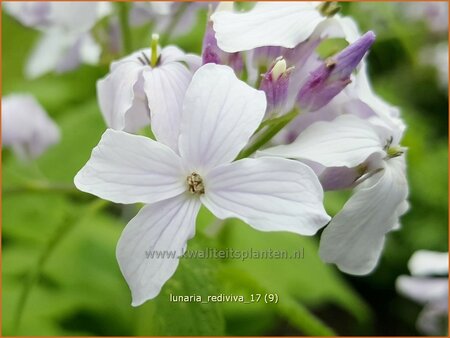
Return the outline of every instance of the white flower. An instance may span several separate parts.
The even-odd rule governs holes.
[[[6,11],[24,25],[40,30],[43,34],[38,41],[26,66],[25,73],[28,78],[35,78],[51,71],[62,72],[72,70],[81,63],[94,64],[98,62],[101,52],[100,47],[88,32],[99,19],[110,13],[110,4],[106,2],[4,2]]]
[[[50,146],[58,142],[60,138],[60,134],[58,126],[52,121],[45,111],[33,96],[25,94],[13,94],[2,98],[2,146],[11,147],[19,157],[23,159],[34,158],[40,155]]]
[[[448,317],[448,253],[443,253],[421,250],[414,253],[408,264],[412,277],[408,276],[400,276],[396,282],[396,287],[398,291],[407,297],[425,306],[418,318],[417,325],[420,330],[429,335],[441,335],[445,333],[446,329],[444,323],[444,319]]]
[[[155,55],[156,64],[151,65],[152,51],[148,49],[141,50],[111,64],[110,73],[104,78],[97,82],[97,93],[100,108],[108,127],[118,130],[124,130],[130,132],[135,132],[150,123],[150,115],[152,121],[161,120],[153,128],[154,134],[167,144],[173,149],[177,147],[177,130],[171,130],[172,119],[180,119],[175,115],[180,114],[183,97],[194,72],[201,64],[201,57],[191,54],[186,54],[175,46],[169,46],[162,49],[159,55]]]
[[[125,228],[119,241],[117,249],[117,257],[121,269],[131,289],[134,307],[157,296],[162,286],[173,274],[178,264],[178,258],[172,257],[146,259],[145,253],[153,251],[174,251],[179,255],[183,254],[188,239],[194,236],[196,216],[202,204],[220,219],[237,217],[260,231],[289,231],[310,236],[330,220],[322,205],[323,193],[319,182],[311,169],[300,162],[276,158],[244,159],[232,162],[264,118],[266,103],[264,93],[256,90],[237,79],[230,67],[208,64],[201,67],[195,74],[186,92],[182,106],[182,114],[173,114],[174,121],[168,126],[179,134],[176,149],[171,148],[161,139],[163,128],[157,136],[158,142],[147,138],[109,129],[104,134],[98,146],[94,149],[91,158],[75,177],[75,184],[79,189],[118,203],[131,203],[142,202],[147,204]],[[165,124],[160,119],[152,122],[153,129],[159,123]]]
[[[214,26],[218,46],[223,50],[229,53],[243,51],[265,46],[279,46],[289,48],[293,48],[310,37],[317,28],[325,35],[331,37],[344,37],[352,44],[359,36],[356,25],[352,19],[342,17],[338,15],[333,16],[335,7],[331,8],[326,3],[303,1],[299,2],[258,2],[254,8],[247,12],[218,11],[211,16]]]
[[[449,56],[449,47],[448,42],[442,42],[438,44],[428,47],[423,48],[420,53],[420,60],[423,64],[432,66],[436,69],[438,82],[441,88],[447,90],[448,86],[449,70],[449,66],[448,62]]]
[[[93,65],[97,64],[99,60],[101,52],[100,46],[97,44],[90,34],[86,33],[81,35],[75,34],[64,33],[58,30],[52,30],[42,35],[33,49],[25,67],[25,74],[28,78],[33,79],[52,71],[59,73],[70,71],[78,67],[81,63]]]
[[[403,130],[393,129],[381,119],[374,116],[368,121],[352,115],[341,115],[333,120],[314,123],[303,131],[292,144],[269,148],[259,153],[265,156],[278,156],[316,163],[326,168],[356,168],[351,172],[356,175],[353,180],[355,184],[362,182],[357,185],[354,193],[341,210],[332,220],[322,234],[320,246],[320,255],[324,261],[334,263],[344,272],[361,275],[371,272],[377,264],[383,245],[386,233],[399,227],[398,218],[408,210],[408,204],[406,200],[408,193],[408,185],[406,179],[405,149],[399,146]]]

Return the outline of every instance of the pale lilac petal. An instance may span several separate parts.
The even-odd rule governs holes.
[[[1,116],[2,124],[2,146],[10,147],[23,159],[35,158],[40,155],[50,146],[56,143],[60,140],[60,130],[54,121],[48,116],[46,112],[33,96],[25,94],[13,94],[2,98],[2,112]]]
[[[127,204],[140,202],[145,203],[153,203],[176,196],[187,190],[180,159],[171,149],[146,137],[133,135],[120,131],[107,129],[99,143],[92,152],[91,157],[84,167],[77,174],[74,181],[78,189],[95,195],[101,198],[115,202]]]
[[[210,18],[214,23],[218,45],[221,49],[227,52],[235,52],[242,51],[264,46],[279,46],[292,48],[309,38],[318,24],[325,19],[321,15],[317,9],[319,3],[309,2],[259,2],[251,11],[240,13],[236,12],[220,11],[213,14]]]
[[[339,269],[347,273],[358,275],[364,275],[370,273],[375,267],[379,259],[384,242],[386,233],[391,231],[398,221],[397,209],[407,197],[408,189],[404,171],[398,163],[405,160],[401,158],[393,158],[386,162],[384,169],[364,182],[347,202],[342,209],[331,221],[322,234],[320,245],[320,256],[326,262],[337,264]]]
[[[198,199],[183,194],[173,198],[143,207],[137,215],[129,223],[125,228],[120,238],[117,246],[116,255],[121,270],[132,292],[132,305],[137,306],[157,296],[165,282],[174,274],[179,262],[178,257],[184,253],[188,239],[192,237],[195,232],[195,220],[201,205]]]
[[[437,252],[425,250],[419,250],[413,254],[408,264],[409,269],[412,275],[417,276],[423,276],[436,274],[439,275],[447,275],[448,271],[449,259],[448,252]]]
[[[221,219],[235,217],[240,219],[257,229],[263,231],[288,231],[304,235],[313,235],[330,220],[323,206],[323,190],[314,172],[306,165],[296,161],[268,157],[256,159],[245,159],[220,166],[214,169],[204,178],[205,192],[201,199],[205,206],[217,217]]]
[[[91,34],[84,34],[80,39],[79,46],[79,50],[80,60],[86,64],[93,65],[97,65],[100,60],[102,50],[100,46]]]
[[[259,125],[265,113],[266,103],[264,92],[254,89],[237,79],[232,69],[226,66],[211,64],[206,64],[195,73],[186,93],[183,108],[179,146],[180,154],[188,165],[190,170],[197,170],[200,174],[205,171],[223,163],[231,162],[248,142],[253,133]]]
[[[86,32],[92,28],[97,20],[103,15],[108,13],[99,10],[99,2],[63,2],[51,2],[51,9],[48,20],[55,26],[66,31],[83,33]]]
[[[68,34],[65,34],[59,31],[50,31],[43,34],[37,41],[25,66],[25,74],[27,78],[33,79],[43,75],[56,69],[57,66],[65,55],[76,41],[76,37]]]
[[[427,277],[420,277],[400,276],[396,282],[396,287],[399,292],[411,299],[419,303],[424,304],[437,301],[441,299],[448,299],[448,278],[444,277]]]
[[[364,162],[371,154],[383,152],[383,148],[385,141],[380,139],[375,129],[366,121],[354,116],[348,115],[342,115],[330,122],[316,122],[300,134],[294,142],[288,145],[282,145],[266,149],[257,153],[260,155],[280,156],[281,157],[299,159],[305,159],[317,162],[327,167],[355,167]]]
[[[426,304],[424,308],[419,315],[417,322],[417,327],[423,332],[428,335],[441,336],[445,336],[447,333],[447,325],[446,323],[448,319],[448,289],[447,294],[438,301]],[[448,280],[446,280],[446,281],[448,285]]]
[[[192,74],[182,63],[174,62],[143,72],[144,84],[144,90],[146,95],[151,116],[152,130],[157,140],[167,145],[176,152],[178,152],[178,139],[180,131],[180,126],[182,109],[182,105],[186,91],[192,77]]]
[[[97,81],[97,93],[100,109],[108,127],[118,130],[125,130],[132,132],[136,131],[143,125],[130,125],[126,120],[126,115],[129,110],[140,101],[146,99],[137,95],[139,91],[134,89],[142,72],[143,67],[133,62],[123,62],[103,79]],[[148,116],[148,109],[141,111],[143,116]]]
[[[28,1],[24,2],[14,1],[6,1],[2,3],[3,7],[7,13],[15,18],[22,24],[29,27],[40,27],[45,26],[48,22],[48,17],[51,10],[51,2],[32,2]]]

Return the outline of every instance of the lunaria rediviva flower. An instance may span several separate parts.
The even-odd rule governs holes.
[[[322,234],[320,246],[320,255],[324,261],[334,263],[344,272],[359,275],[367,274],[375,268],[382,250],[386,233],[399,227],[399,217],[407,211],[408,185],[406,179],[405,149],[399,145],[403,130],[395,129],[378,117],[373,117],[367,120],[346,113],[330,121],[322,121],[316,122],[302,132],[293,143],[266,149],[259,153],[263,156],[278,156],[316,163],[326,168],[335,169],[334,175],[340,174],[344,176],[336,179],[353,184],[356,188],[353,195],[347,202],[339,213],[335,215]]]
[[[446,333],[447,329],[447,325],[445,320],[448,316],[448,252],[438,252],[423,250],[419,250],[413,254],[408,264],[412,276],[399,276],[396,282],[396,287],[398,292],[424,306],[424,308],[420,314],[417,321],[417,325],[420,330],[426,334],[431,335],[441,335]]]
[[[26,159],[35,158],[42,154],[48,147],[58,142],[60,138],[60,132],[58,127],[43,108],[33,96],[28,94],[12,94],[2,98],[2,147],[11,147],[16,154],[22,159]]]
[[[201,67],[194,75],[183,98],[183,104],[178,106],[181,112],[172,112],[152,122],[157,141],[111,129],[107,130],[87,163],[75,177],[75,184],[81,190],[118,203],[142,203],[146,204],[124,229],[117,247],[117,258],[122,272],[132,291],[133,305],[137,306],[158,295],[163,285],[175,273],[179,258],[169,257],[147,259],[146,252],[151,251],[177,252],[178,256],[184,252],[188,240],[194,236],[196,217],[202,203],[219,219],[235,217],[262,231],[288,231],[304,235],[313,235],[330,220],[323,206],[323,190],[313,170],[301,162],[279,158],[264,158],[235,160],[263,119],[266,107],[265,94],[237,79],[232,69],[226,66],[208,64]],[[167,124],[161,118],[171,119],[170,130],[166,129]],[[176,140],[171,139],[174,130],[177,134]]]
[[[181,105],[185,92],[194,72],[201,64],[201,57],[191,54],[187,54],[175,46],[168,46],[160,50],[158,44],[158,36],[154,34],[152,40],[152,48],[141,50],[111,64],[110,73],[105,77],[97,82],[97,90],[99,105],[104,118],[108,127],[117,130],[124,130],[128,132],[135,132],[160,118],[161,122],[156,124],[152,131],[161,138],[168,137],[167,132],[171,129],[169,125],[162,125],[163,121],[170,124],[171,120],[165,117],[181,112]],[[176,139],[175,135],[170,135],[171,141],[170,147],[176,147]],[[164,131],[160,131],[160,127],[164,127]],[[166,138],[164,141],[169,142]]]
[[[34,48],[25,69],[25,75],[30,78],[36,78],[50,71],[63,72],[75,69],[80,63],[97,64],[102,50],[89,32],[97,21],[111,12],[111,4],[107,2],[56,2],[16,2],[9,1],[3,3],[6,11],[24,25],[39,30],[43,33]]]

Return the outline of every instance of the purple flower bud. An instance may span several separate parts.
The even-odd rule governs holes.
[[[266,114],[274,115],[279,114],[284,112],[284,107],[287,101],[288,95],[289,78],[292,68],[286,68],[286,61],[282,58],[278,58],[270,68],[268,72],[264,74],[259,88],[264,91],[267,99],[267,107]]]
[[[203,41],[202,56],[202,60],[203,64],[211,63],[228,65],[233,68],[236,73],[242,72],[243,68],[243,61],[242,57],[240,53],[227,53],[223,51],[218,47],[214,29],[212,21],[208,21]]]
[[[308,79],[299,92],[297,97],[297,101],[301,109],[305,111],[314,111],[319,109],[325,105],[334,97],[344,89],[351,81],[350,76],[352,72],[358,65],[375,40],[375,35],[371,30],[356,41],[347,47],[335,56],[326,60],[315,70],[311,73]]]

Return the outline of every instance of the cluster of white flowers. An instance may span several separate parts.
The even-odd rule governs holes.
[[[147,259],[147,251],[175,251],[182,255],[189,239],[194,236],[196,217],[202,204],[219,219],[238,218],[260,231],[286,231],[309,236],[326,226],[321,236],[320,255],[325,262],[335,263],[343,272],[360,275],[370,273],[378,262],[387,233],[400,227],[399,217],[408,210],[405,150],[400,144],[405,127],[397,109],[384,101],[373,92],[367,74],[365,56],[376,38],[373,32],[361,34],[352,18],[340,16],[337,4],[329,2],[263,2],[246,12],[236,11],[228,4],[218,6],[209,16],[204,38],[202,55],[187,54],[175,46],[159,47],[157,34],[152,37],[151,48],[137,51],[111,64],[110,73],[96,84],[99,105],[108,127],[87,163],[75,177],[75,185],[81,190],[117,203],[142,203],[146,204],[125,228],[117,246],[117,257],[121,269],[131,289],[135,306],[157,296],[165,282],[175,273],[179,258],[169,257]],[[326,212],[323,203],[324,190],[355,189],[353,194],[339,213],[332,218]],[[321,58],[316,48],[328,38],[345,38],[348,46],[331,57]],[[146,9],[153,16],[164,16],[172,10],[173,4],[153,4]],[[56,24],[55,4],[45,9],[44,26]],[[155,140],[134,133],[150,126]],[[144,4],[138,4],[133,13],[142,13]],[[88,25],[77,25],[86,34]]]

